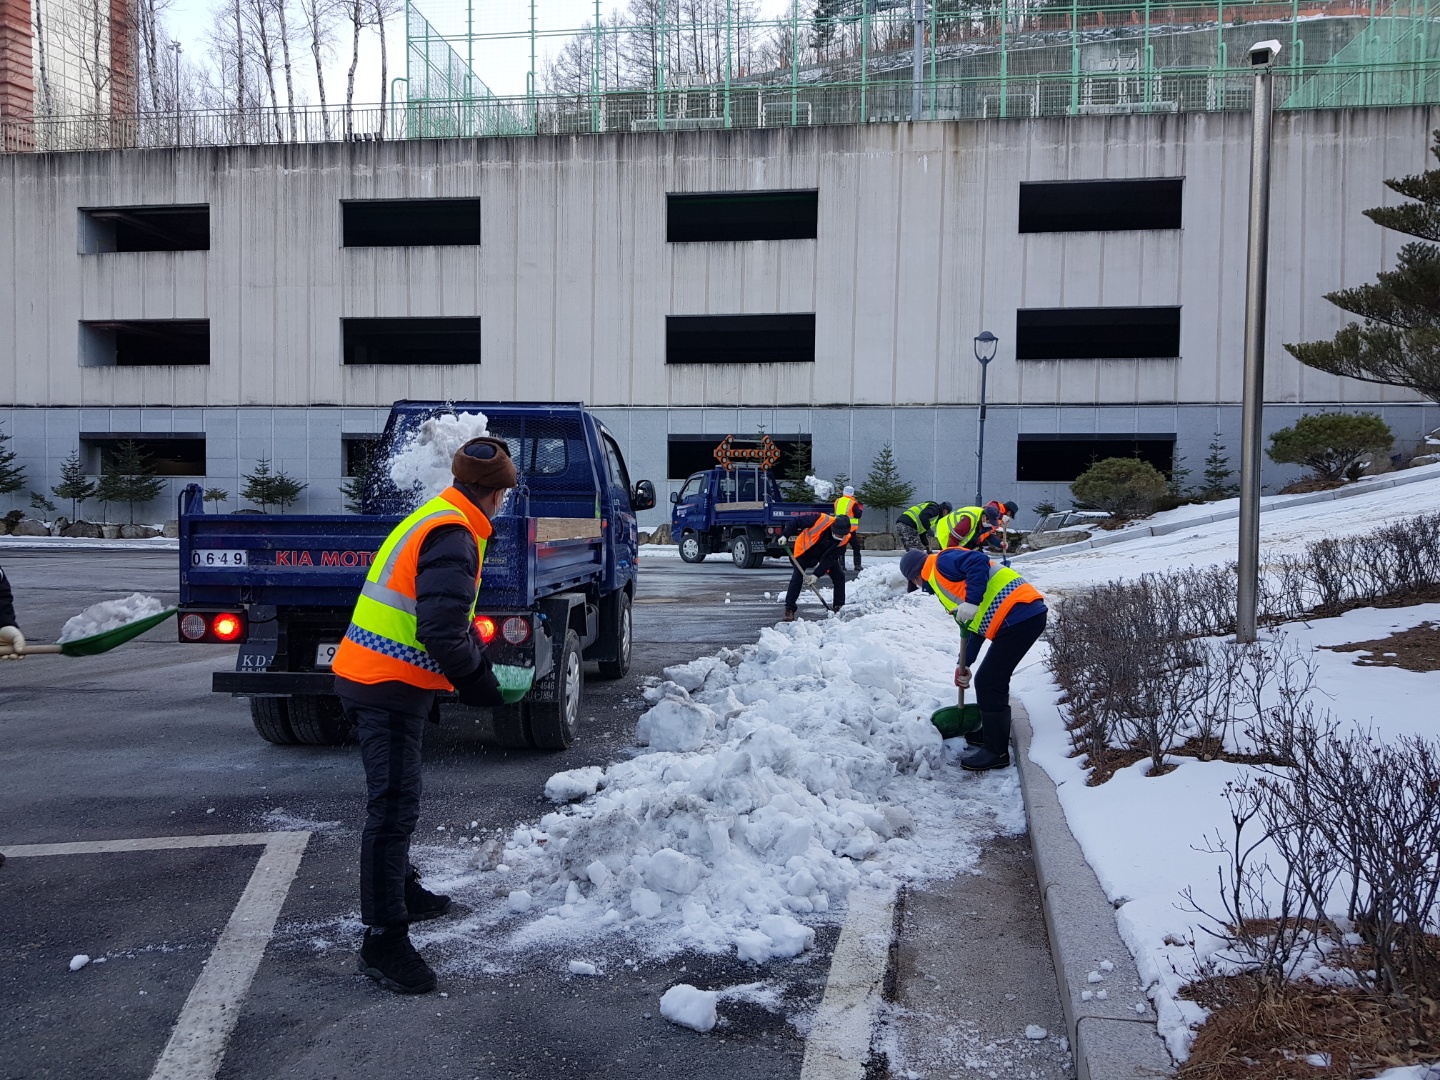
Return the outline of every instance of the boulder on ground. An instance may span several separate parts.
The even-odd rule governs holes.
[[[670,544],[674,542],[672,538],[670,525],[666,523],[653,530],[649,535],[648,543],[655,544]]]
[[[865,550],[891,551],[897,549],[899,545],[894,535],[887,533],[866,534],[863,538]]]
[[[120,539],[147,539],[156,537],[160,535],[160,531],[148,525],[140,525],[128,524],[121,527],[119,531]]]
[[[62,515],[58,515],[49,525],[50,535],[55,536],[63,536],[66,528],[71,524],[68,518]]]
[[[1065,529],[1036,533],[1030,533],[1025,540],[1030,549],[1042,549],[1080,542],[1090,539],[1092,532],[1081,529]]]
[[[44,522],[29,518],[23,518],[12,526],[11,534],[16,536],[35,537],[49,536],[50,532],[48,527]]]
[[[116,539],[120,538],[121,526],[110,524],[105,524],[101,526],[103,539]]]
[[[179,523],[178,519],[168,519],[162,528],[161,535],[166,538],[178,538],[179,534]]]
[[[93,538],[99,538],[103,535],[101,525],[87,521],[79,520],[68,526],[64,529],[61,535],[68,537]]]

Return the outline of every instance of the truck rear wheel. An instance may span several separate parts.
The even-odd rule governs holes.
[[[299,741],[291,727],[289,719],[289,700],[285,698],[269,697],[250,697],[249,702],[252,721],[257,732],[267,742],[279,745],[293,745]]]
[[[679,542],[679,551],[682,561],[689,563],[702,563],[708,553],[699,535],[693,531],[687,529],[682,535]]]
[[[758,568],[762,565],[765,555],[763,543],[758,543],[746,533],[732,539],[731,550],[732,560],[737,568],[746,569],[753,569]]]
[[[632,603],[628,594],[622,592],[617,596],[615,622],[613,628],[616,643],[617,659],[613,661],[600,661],[598,666],[600,677],[607,679],[619,679],[627,674],[631,661],[632,637]]]
[[[309,745],[340,745],[346,742],[352,733],[352,729],[338,698],[332,695],[299,695],[290,699],[289,718],[291,728],[298,742]]]
[[[563,750],[572,745],[578,734],[580,704],[582,699],[584,675],[579,636],[572,630],[567,630],[560,653],[556,658],[555,683],[555,701],[530,701],[528,711],[529,727],[536,747],[548,750]]]

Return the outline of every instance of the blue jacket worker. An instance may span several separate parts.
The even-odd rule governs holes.
[[[845,604],[845,575],[843,567],[844,551],[853,534],[851,519],[842,515],[813,514],[797,517],[789,528],[796,534],[793,553],[799,568],[793,571],[785,599],[784,621],[794,621],[797,616],[798,599],[802,586],[812,586],[820,574],[829,575],[833,585],[832,611],[838,612]]]
[[[1008,767],[1011,723],[1010,680],[1018,664],[1045,630],[1047,609],[1041,593],[1011,569],[993,561],[977,548],[951,548],[931,556],[912,549],[901,558],[900,571],[910,582],[924,581],[961,628],[963,645],[954,675],[955,686],[967,689],[971,683],[971,668],[986,641],[991,643],[987,655],[974,674],[976,697],[981,711],[982,727],[976,748],[960,760],[961,767],[976,772]],[[967,741],[975,746],[977,739],[967,735]]]
[[[0,646],[7,646],[10,651],[1,659],[12,660],[19,660],[24,658],[25,639],[18,627],[18,621],[14,607],[12,590],[4,571],[0,567]]]

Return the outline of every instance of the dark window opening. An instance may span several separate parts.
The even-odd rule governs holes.
[[[667,480],[682,480],[697,472],[717,467],[714,449],[724,439],[723,435],[672,435],[668,437]],[[769,436],[780,452],[780,457],[771,472],[772,477],[779,479],[784,476],[796,454],[808,454],[811,444],[811,436],[807,434],[772,435]],[[759,435],[737,436],[737,441],[745,446],[747,440],[759,440]]]
[[[210,248],[210,206],[201,204],[81,209],[81,253],[150,252],[205,250]]]
[[[166,476],[204,477],[206,473],[206,440],[203,433],[137,433],[115,432],[88,433],[82,432],[80,436],[81,452],[88,471],[102,475],[113,472],[113,460],[123,442],[132,441],[153,467],[155,475]]]
[[[1178,358],[1180,345],[1180,307],[1100,307],[1093,308],[1021,309],[1016,314],[1016,360],[1163,358]]]
[[[1019,200],[1019,233],[1150,230],[1176,230],[1181,228],[1183,178],[1137,179],[1021,183]]]
[[[1100,434],[1090,435],[1058,434],[1054,435],[1023,435],[1017,441],[1017,481],[1048,482],[1072,482],[1097,461],[1117,457],[1136,457],[1148,462],[1169,477],[1174,467],[1175,434]]]
[[[438,317],[434,318],[342,318],[343,344],[343,362],[347,365],[375,364],[394,365],[478,365],[481,361],[480,317]]]
[[[811,363],[815,361],[815,314],[790,314],[702,316],[667,316],[666,333],[666,361],[667,365],[698,364]]]
[[[818,223],[818,191],[813,190],[773,191],[688,194],[672,193],[667,195],[667,240],[672,243],[691,242],[754,241],[816,238]]]
[[[381,440],[381,434],[342,434],[342,440],[344,476],[350,478],[360,476],[365,473],[370,460]]]
[[[409,200],[342,201],[343,247],[477,246],[481,241],[480,199],[413,199]]]
[[[80,324],[80,354],[82,366],[100,367],[167,366],[206,366],[210,364],[209,320],[155,320],[87,321]]]

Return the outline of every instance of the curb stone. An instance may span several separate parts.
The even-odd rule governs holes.
[[[1013,736],[1035,867],[1061,1000],[1074,1057],[1077,1080],[1134,1080],[1172,1075],[1173,1063],[1156,1027],[1157,1016],[1146,994],[1132,955],[1119,936],[1113,905],[1107,898],[1067,824],[1054,782],[1029,756],[1032,733],[1029,718],[1020,702],[1012,700]],[[1090,984],[1087,977],[1107,960],[1115,966],[1098,984]],[[1082,1000],[1082,992],[1108,990],[1108,1001]],[[1145,1006],[1142,1013],[1135,1012],[1137,1003]]]

